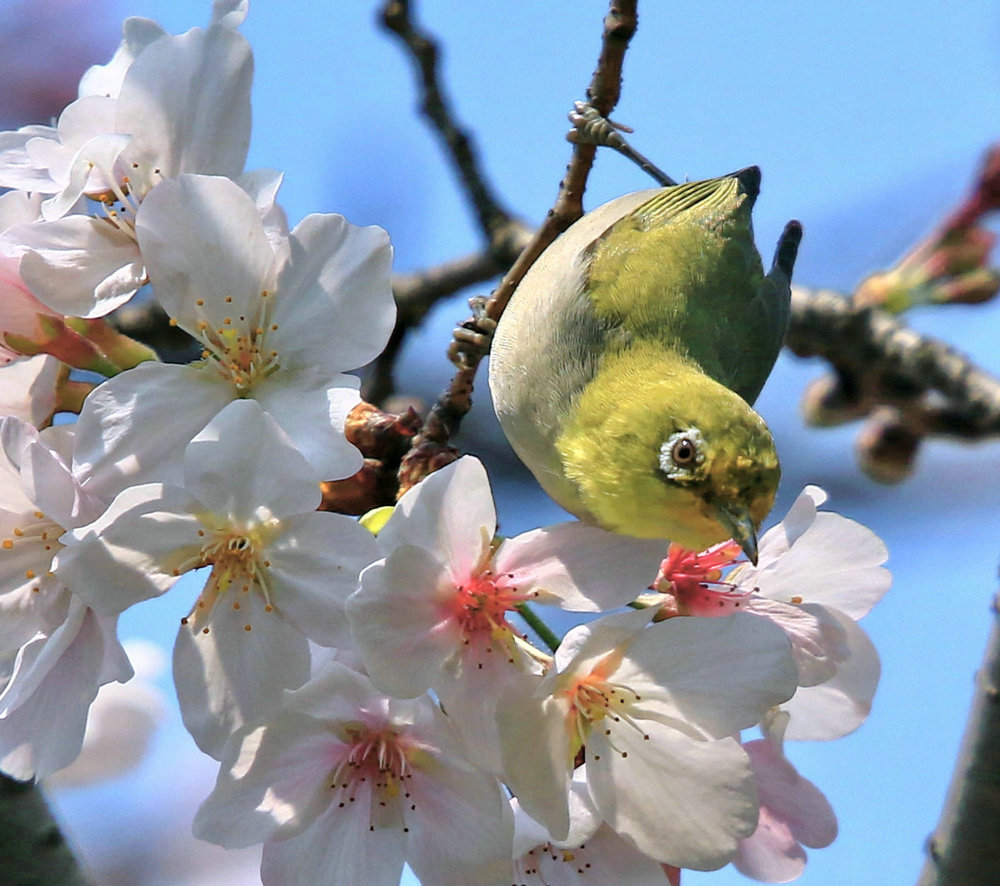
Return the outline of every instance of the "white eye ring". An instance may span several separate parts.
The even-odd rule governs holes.
[[[689,428],[675,432],[660,446],[659,463],[660,470],[669,478],[676,479],[690,478],[705,461],[704,439],[698,428]]]

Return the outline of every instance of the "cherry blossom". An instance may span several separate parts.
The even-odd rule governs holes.
[[[69,764],[81,750],[89,706],[103,683],[128,680],[132,671],[116,635],[116,618],[97,615],[53,573],[53,561],[62,546],[59,540],[67,529],[87,521],[103,509],[103,503],[85,490],[66,465],[73,434],[64,427],[41,432],[14,417],[0,419],[0,626],[0,652],[15,656],[0,697],[0,768],[15,778],[43,777]]]
[[[494,544],[497,521],[490,485],[481,462],[466,456],[427,477],[402,497],[377,539],[386,556],[361,573],[361,588],[349,598],[347,608],[358,647],[375,684],[383,691],[401,697],[415,697],[433,686],[462,730],[471,732],[469,752],[479,764],[495,770],[499,765],[499,750],[492,739],[495,702],[506,680],[519,673],[535,670],[549,657],[528,645],[508,619],[522,602],[554,605],[569,611],[597,612],[623,605],[635,598],[654,576],[663,543],[628,538],[573,522],[528,532]]]
[[[265,886],[334,882],[347,886],[396,886],[406,861],[422,881],[440,886],[508,886],[511,882],[512,814],[497,780],[470,767],[457,752],[448,720],[426,695],[409,701],[380,696],[365,676],[333,660],[308,684],[286,696],[285,705],[264,724],[246,724],[226,744],[217,785],[198,811],[194,825],[195,835],[232,849],[264,842],[261,876]]]
[[[653,859],[682,867],[710,870],[724,865],[736,850],[737,841],[750,835],[756,826],[757,806],[749,760],[731,735],[758,722],[769,708],[790,696],[795,689],[795,672],[784,633],[765,620],[738,613],[727,619],[674,618],[649,626],[655,610],[608,615],[569,631],[555,654],[555,666],[543,677],[526,676],[507,685],[497,709],[505,779],[524,809],[557,840],[565,839],[570,827],[568,800],[571,772],[581,750],[586,756],[588,789],[598,812],[610,827]]]
[[[351,518],[315,510],[321,500],[316,474],[278,426],[252,399],[231,403],[185,449],[186,488],[146,484],[125,489],[99,518],[67,535],[55,572],[101,614],[116,615],[132,604],[167,591],[186,571],[211,566],[211,571],[191,615],[182,621],[174,651],[174,677],[185,724],[205,753],[217,755],[229,734],[243,722],[264,716],[278,705],[283,689],[299,687],[309,676],[309,639],[328,647],[351,643],[342,602],[355,586],[359,571],[378,556],[372,535]]]
[[[833,842],[837,834],[837,820],[829,802],[814,784],[801,776],[783,754],[783,739],[790,715],[782,712],[769,717],[764,723],[764,738],[743,744],[754,770],[760,806],[760,816],[757,829],[751,837],[741,841],[733,865],[746,875],[765,882],[788,882],[800,876],[806,865],[806,854],[802,846],[821,849]]]
[[[359,400],[357,378],[342,373],[374,359],[387,340],[396,314],[390,287],[391,247],[382,228],[357,228],[338,215],[309,215],[286,238],[267,231],[253,198],[227,178],[185,175],[157,186],[144,203],[136,231],[154,282],[154,294],[180,327],[204,344],[203,358],[190,366],[144,363],[103,383],[87,400],[79,420],[81,443],[76,456],[81,468],[100,462],[135,482],[158,480],[179,482],[182,449],[228,402],[252,397],[272,416],[326,480],[350,476],[362,466],[361,454],[343,437],[345,416]]]
[[[873,645],[855,621],[868,613],[891,585],[891,574],[883,566],[888,554],[884,544],[871,530],[836,513],[816,510],[827,496],[819,487],[809,486],[800,494],[783,520],[761,537],[757,566],[741,562],[723,579],[723,572],[736,561],[740,550],[730,542],[699,553],[672,546],[654,586],[667,594],[657,603],[664,615],[726,616],[738,610],[773,620],[788,634],[798,670],[800,691],[783,707],[794,714],[786,736],[791,739],[831,739],[851,732],[867,717],[880,674],[879,661]]]
[[[195,29],[178,36],[162,34],[154,23],[138,20],[126,24],[123,44],[109,66],[89,71],[78,98],[62,112],[56,127],[30,126],[16,132],[0,133],[0,185],[53,195],[42,203],[43,221],[19,225],[3,233],[4,251],[20,256],[19,272],[35,296],[63,315],[99,317],[125,302],[146,281],[147,273],[136,237],[136,216],[146,196],[161,182],[186,171],[237,177],[242,173],[249,143],[252,58],[248,42],[234,30],[242,16],[227,3],[216,9],[216,21],[207,29]],[[93,205],[101,207],[96,216],[89,211]]]

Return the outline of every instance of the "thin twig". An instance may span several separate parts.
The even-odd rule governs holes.
[[[409,0],[389,0],[383,8],[381,18],[385,27],[403,42],[416,65],[421,88],[421,110],[445,145],[447,154],[460,177],[463,191],[469,198],[481,228],[492,250],[503,251],[508,240],[517,237],[519,224],[498,200],[482,169],[470,136],[457,121],[441,81],[439,70],[440,49],[437,42],[431,35],[414,24]]]
[[[414,445],[400,468],[400,491],[404,491],[428,473],[428,462],[441,463],[441,452],[451,450],[448,442],[471,407],[474,378],[486,349],[470,347],[460,335],[449,350],[449,355],[459,368],[447,389],[441,394],[428,414],[423,431],[415,437]],[[492,322],[498,320],[522,277],[548,245],[583,214],[582,197],[596,153],[596,146],[576,143],[553,208],[539,229],[503,278],[485,306],[484,317]],[[637,25],[636,0],[613,0],[604,22],[602,48],[597,66],[587,91],[587,102],[607,117],[619,100],[624,56]]]

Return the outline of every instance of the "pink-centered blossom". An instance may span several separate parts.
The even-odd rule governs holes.
[[[246,724],[227,742],[216,787],[200,808],[194,822],[195,835],[231,849],[264,843],[261,876],[265,886],[337,882],[338,886],[396,886],[407,862],[422,882],[439,886],[509,886],[511,882],[512,815],[497,779],[473,769],[458,752],[448,719],[427,696],[404,701],[380,695],[365,676],[334,660],[301,689],[286,695],[285,705],[263,724]]]
[[[856,622],[868,612],[888,589],[892,576],[883,566],[888,554],[884,544],[871,530],[836,513],[817,511],[827,494],[811,485],[801,493],[781,522],[761,537],[757,566],[736,562],[740,552],[735,543],[725,543],[699,553],[672,546],[654,587],[666,594],[659,603],[662,615],[726,616],[739,610],[772,620],[787,633],[798,669],[800,691],[783,707],[794,714],[786,737],[798,739],[831,739],[852,731],[867,717],[880,673],[878,656],[870,640]]]
[[[184,723],[204,752],[218,756],[228,735],[244,722],[266,716],[279,705],[283,690],[299,687],[309,677],[309,640],[325,646],[350,645],[350,635],[343,609],[344,598],[355,588],[359,571],[378,556],[372,535],[352,518],[316,510],[321,498],[317,475],[276,424],[252,399],[231,403],[185,448],[185,488],[146,484],[125,489],[99,518],[69,534],[55,569],[100,614],[116,615],[132,604],[166,592],[186,572],[208,566],[211,570],[196,605],[179,629],[174,652],[174,676]]]
[[[496,542],[497,517],[485,468],[469,455],[428,476],[402,497],[377,539],[384,557],[362,573],[360,589],[349,598],[347,606],[353,633],[369,674],[382,691],[401,697],[414,697],[433,687],[469,741],[469,752],[480,765],[496,770],[500,754],[493,739],[494,705],[507,679],[537,669],[550,658],[527,643],[510,619],[521,603],[554,605],[566,610],[597,612],[623,605],[635,598],[653,577],[663,544],[629,538],[577,523],[560,524]]]

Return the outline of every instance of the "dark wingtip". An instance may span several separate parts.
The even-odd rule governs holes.
[[[803,232],[802,224],[796,220],[791,220],[786,225],[779,239],[775,252],[772,266],[791,280],[792,274]]]
[[[752,200],[758,196],[760,191],[761,175],[760,167],[753,165],[740,170],[732,174],[740,183],[742,191]]]

